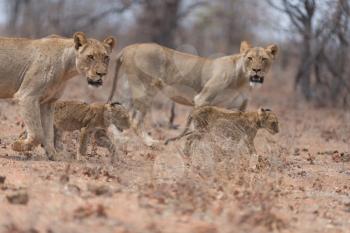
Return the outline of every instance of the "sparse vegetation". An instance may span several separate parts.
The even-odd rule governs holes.
[[[249,39],[263,45],[264,40],[272,41],[268,30],[285,35],[275,38],[282,51],[261,89],[254,90],[247,110],[254,110],[259,107],[270,108],[278,117],[280,132],[274,136],[262,130],[256,136],[255,143],[257,154],[252,156],[242,141],[233,141],[222,135],[211,135],[196,141],[191,156],[184,152],[185,138],[165,146],[161,145],[151,148],[142,144],[140,138],[130,132],[130,141],[118,149],[119,163],[111,164],[109,151],[105,148],[89,145],[86,156],[80,161],[69,159],[76,151],[79,132],[72,132],[65,137],[66,156],[54,162],[48,161],[42,148],[38,147],[31,152],[19,153],[12,150],[11,145],[23,130],[23,120],[19,114],[19,107],[12,101],[0,100],[0,232],[35,233],[40,232],[198,233],[273,232],[348,232],[350,228],[350,149],[349,145],[350,125],[350,114],[346,108],[348,101],[347,67],[349,0],[320,1],[304,0],[289,1],[279,0],[264,1],[252,0],[181,0],[100,0],[73,1],[57,0],[3,0],[6,11],[0,31],[3,35],[38,37],[51,33],[67,36],[80,29],[98,38],[114,33],[120,42],[119,49],[131,43],[143,41],[155,41],[174,48],[180,48],[201,55],[236,52],[242,39]],[[152,137],[162,140],[179,134],[183,129],[168,129],[169,101],[159,94],[152,108],[148,128]],[[73,79],[68,84],[63,99],[91,102],[105,102],[110,91],[111,78],[101,89],[89,90],[84,79]],[[184,126],[190,108],[177,105],[173,124]],[[281,21],[293,32],[276,29],[275,21]],[[163,17],[177,16],[175,21],[163,21]],[[128,96],[118,92],[121,101],[127,102]],[[120,88],[128,93],[127,87],[122,81]],[[308,66],[299,65],[304,60]],[[300,88],[301,96],[295,87]]]

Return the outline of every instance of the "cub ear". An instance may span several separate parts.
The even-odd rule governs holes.
[[[123,105],[119,102],[113,102],[109,104],[113,107],[117,105],[120,105],[118,106]]]
[[[77,50],[82,46],[87,43],[87,40],[86,36],[84,32],[76,32],[73,37],[74,38],[75,48]]]
[[[267,111],[263,108],[259,108],[258,111],[258,115],[261,116],[265,114],[266,112]]]
[[[110,36],[108,37],[103,40],[104,45],[108,48],[106,49],[109,49],[111,52],[114,47],[115,47],[116,43],[116,39],[114,37]]]
[[[277,45],[276,44],[272,44],[266,47],[268,48],[265,49],[267,53],[269,53],[271,55],[274,60],[277,55],[279,50]]]
[[[243,53],[250,49],[252,46],[249,42],[245,41],[242,41],[240,47],[240,53]]]

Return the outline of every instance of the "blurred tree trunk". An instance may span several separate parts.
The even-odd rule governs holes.
[[[173,48],[175,44],[175,33],[177,29],[179,20],[178,16],[182,0],[144,0],[142,3],[142,10],[140,15],[137,20],[139,26],[139,30],[138,30],[143,37],[142,39],[146,41],[150,41],[169,47]]]
[[[304,0],[304,7],[306,14],[298,16],[301,27],[302,37],[301,57],[301,61],[297,72],[295,86],[300,85],[302,93],[307,100],[311,100],[311,78],[312,68],[311,63],[307,60],[313,55],[311,50],[312,46],[313,34],[313,30],[312,23],[314,15],[316,5],[314,0]]]

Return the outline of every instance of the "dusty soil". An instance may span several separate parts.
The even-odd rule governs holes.
[[[121,163],[110,165],[107,150],[92,151],[81,163],[67,158],[55,162],[47,161],[41,148],[27,154],[19,154],[11,151],[11,144],[23,129],[17,106],[10,101],[0,101],[0,232],[118,232],[129,233],[162,232],[177,233],[284,232],[350,232],[350,150],[349,146],[350,124],[350,112],[339,109],[325,109],[306,104],[294,94],[287,81],[272,75],[264,87],[256,92],[249,108],[253,109],[259,106],[271,108],[279,116],[281,132],[273,137],[265,132],[260,132],[255,140],[259,158],[254,158],[241,153],[232,153],[232,159],[227,162],[214,164],[209,173],[200,172],[200,167],[190,165],[191,159],[182,154],[183,141],[179,141],[168,146],[151,149],[141,145],[139,139],[132,135],[132,141],[119,152]],[[93,91],[86,88],[85,81],[78,78],[71,82],[64,98],[69,99],[73,98],[88,101],[103,101],[108,94],[108,88]],[[165,127],[170,102],[156,105],[151,116],[152,135],[160,140],[177,133],[181,130],[170,130]],[[177,107],[177,123],[183,126],[188,108]],[[74,153],[75,139],[75,134],[66,140],[70,153]],[[206,159],[207,154],[204,150],[202,158]]]

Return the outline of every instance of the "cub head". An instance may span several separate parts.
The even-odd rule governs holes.
[[[257,47],[252,47],[247,41],[242,41],[240,48],[240,54],[242,54],[244,61],[244,68],[246,75],[249,79],[250,85],[253,87],[260,85],[264,82],[265,75],[267,74],[273,61],[274,61],[277,55],[278,51],[278,46],[274,44],[269,45],[265,48]]]
[[[107,112],[108,120],[109,124],[113,124],[121,131],[130,128],[131,124],[130,118],[127,109],[117,102],[112,102],[114,103],[109,103],[105,105],[105,112]]]
[[[101,42],[97,40],[89,38],[82,32],[76,32],[73,37],[76,56],[76,67],[79,73],[87,78],[88,84],[95,87],[101,86],[103,83],[103,79],[107,74],[110,57],[112,50],[116,43],[114,38],[110,36],[105,39]]]
[[[271,111],[272,110],[260,108],[258,111],[258,119],[259,127],[262,128],[266,129],[269,133],[274,134],[278,133],[279,131],[279,125],[277,116]]]

